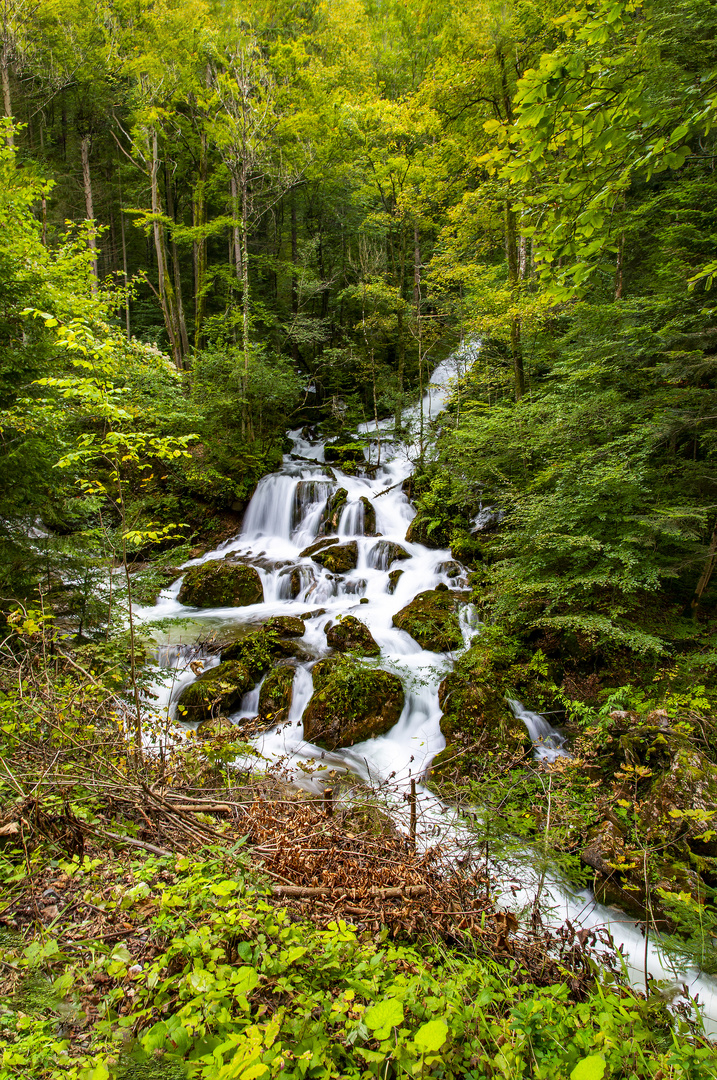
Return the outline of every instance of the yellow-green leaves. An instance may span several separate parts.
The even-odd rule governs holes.
[[[368,1029],[373,1032],[377,1039],[382,1040],[387,1039],[392,1028],[400,1025],[404,1018],[404,1011],[401,1002],[394,998],[387,998],[368,1008],[364,1016],[364,1021]]]

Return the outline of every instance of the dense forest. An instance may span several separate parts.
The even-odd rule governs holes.
[[[0,883],[0,1078],[240,1077],[713,1077],[715,1064],[717,941],[717,433],[717,9],[710,0],[547,0],[0,0]],[[549,917],[551,873],[632,918],[645,943],[641,985],[604,932]],[[700,969],[707,1028],[647,970],[654,943],[664,962]],[[418,715],[408,771],[357,752]],[[257,737],[303,721],[302,772]],[[538,884],[523,908],[503,880],[519,858]],[[432,847],[430,816],[439,804],[454,824]]]

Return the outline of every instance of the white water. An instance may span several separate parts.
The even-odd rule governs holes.
[[[324,442],[311,441],[298,430],[289,433],[293,446],[280,471],[262,479],[247,510],[242,535],[186,566],[234,554],[256,565],[262,579],[265,602],[248,607],[196,610],[183,607],[177,599],[180,581],[162,593],[155,607],[136,610],[138,617],[149,621],[176,620],[176,629],[158,632],[157,640],[192,642],[220,629],[257,625],[274,615],[300,615],[323,608],[324,613],[306,620],[306,634],[299,642],[313,658],[297,664],[289,722],[252,740],[266,766],[278,764],[302,787],[319,792],[330,771],[354,773],[385,794],[401,825],[406,823],[405,795],[412,779],[418,780],[418,817],[425,845],[450,836],[456,842],[469,835],[455,817],[421,782],[433,757],[445,747],[437,687],[453,663],[453,656],[424,651],[409,635],[393,626],[391,617],[419,593],[443,583],[452,589],[466,586],[466,575],[448,577],[455,569],[450,550],[432,550],[404,539],[414,512],[400,485],[413,471],[418,444],[392,442],[393,420],[361,425],[363,435],[377,434],[366,453],[368,460],[383,462],[372,476],[356,477],[324,464]],[[406,702],[398,722],[387,734],[330,754],[303,740],[302,713],[312,694],[311,668],[315,659],[329,653],[324,630],[329,623],[350,612],[367,625],[381,649],[380,666],[398,674],[404,682]],[[542,884],[542,895],[552,909],[550,921],[557,927],[568,918],[578,927],[608,926],[617,945],[622,945],[636,986],[644,985],[644,943],[634,923],[620,912],[597,905],[588,890],[577,892],[555,878]],[[300,552],[316,538],[328,498],[341,487],[348,492],[338,531],[341,541],[354,540],[359,550],[356,569],[334,576]],[[451,380],[475,359],[475,348],[458,354],[438,366],[422,403],[424,424],[438,415],[449,397]],[[562,737],[544,718],[512,700],[514,714],[524,722],[535,747],[535,758],[548,762],[565,753]],[[157,709],[171,720],[179,693],[194,678],[182,649],[165,646],[160,661],[177,671],[173,683],[156,682]],[[692,971],[687,979],[692,994],[699,993],[710,1028],[717,1031],[717,983]],[[504,894],[507,906],[530,898],[531,866],[520,867],[521,888]],[[474,608],[467,604],[459,614],[465,645],[480,628]],[[673,973],[665,969],[653,944],[648,948],[647,965],[654,978],[672,981]],[[366,497],[375,508],[377,537],[362,536],[364,515],[360,497]],[[258,687],[246,694],[233,720],[257,715]],[[390,565],[387,555],[388,542],[400,544],[411,557]],[[421,404],[403,415],[404,424],[418,426]],[[392,568],[404,571],[390,594],[388,573]],[[292,599],[292,575],[301,587]]]

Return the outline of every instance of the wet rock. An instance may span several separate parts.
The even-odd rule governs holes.
[[[281,636],[276,630],[269,627],[263,627],[224,647],[221,654],[221,661],[238,661],[249,671],[255,683],[271,667],[276,660],[297,656],[297,647],[296,643]]]
[[[389,584],[388,589],[389,594],[393,594],[400,578],[404,574],[404,569],[397,569],[390,572],[388,575]]]
[[[309,506],[319,504],[327,499],[330,484],[325,480],[300,480],[295,489],[292,511],[292,528],[296,528],[303,520],[306,511]]]
[[[376,533],[376,512],[374,506],[367,497],[363,496],[359,500],[363,508],[363,536],[374,536]]]
[[[444,548],[449,546],[449,539],[445,532],[445,528],[440,525],[433,529],[431,519],[419,513],[411,522],[408,527],[405,538],[406,542],[413,543],[418,543],[429,548],[436,549]]]
[[[688,859],[690,852],[702,857],[717,858],[717,832],[714,827],[717,816],[717,767],[700,752],[687,746],[675,749],[668,771],[657,776],[647,797],[642,800],[639,815],[640,829],[651,846],[679,845]]]
[[[358,560],[358,548],[356,540],[350,542],[329,547],[319,551],[311,556],[315,562],[319,563],[332,573],[341,574],[355,568]]]
[[[266,629],[271,630],[284,637],[295,638],[304,636],[306,629],[302,618],[290,616],[274,616],[265,625]]]
[[[319,529],[319,533],[324,535],[337,532],[338,531],[340,519],[347,501],[348,495],[347,489],[343,487],[338,489],[328,501],[327,506],[323,515]]]
[[[238,708],[242,698],[254,685],[254,679],[246,666],[239,662],[222,662],[218,666],[199,676],[197,680],[183,690],[178,699],[177,715],[181,720],[189,722],[202,722],[216,716],[228,714]]]
[[[369,564],[374,568],[381,570],[387,570],[390,565],[395,561],[404,560],[411,558],[411,556],[402,545],[386,540],[380,540],[377,544],[373,546],[369,554]]]
[[[393,616],[393,624],[400,629],[405,630],[424,649],[439,652],[444,652],[459,648],[464,644],[456,613],[460,603],[464,601],[465,596],[440,587],[420,593],[406,606]]]
[[[210,560],[206,563],[192,567],[186,573],[178,597],[180,603],[199,608],[246,606],[263,602],[263,590],[260,578],[256,568],[240,563],[229,563],[225,561]]]
[[[450,560],[445,562],[440,563],[437,568],[438,572],[446,575],[450,579],[460,577],[462,572],[462,568],[460,564],[454,560]]]
[[[336,545],[340,542],[338,537],[327,537],[319,540],[308,546],[300,552],[300,557],[312,557],[317,552],[331,545]]]
[[[328,645],[340,652],[352,652],[362,655],[372,656],[379,655],[380,649],[368,628],[365,624],[353,616],[347,614],[342,619],[325,630]]]
[[[315,618],[326,613],[326,608],[318,608],[310,611],[305,612],[299,617],[303,620],[307,620]]]
[[[360,595],[364,593],[366,589],[367,583],[365,579],[359,579],[345,582],[344,591],[346,595]]]
[[[597,872],[594,884],[596,898],[602,903],[619,905],[638,918],[645,915],[645,899],[644,884],[641,879],[639,862],[634,853],[627,850],[624,831],[614,820],[606,819],[588,832],[586,845],[581,852],[581,860]]]
[[[400,716],[404,705],[404,691],[400,679],[393,674],[363,665],[346,657],[319,661],[312,671],[315,691],[304,713],[304,738],[330,750],[348,746],[385,733],[396,723]]]
[[[287,665],[275,667],[268,675],[262,684],[259,700],[259,716],[263,721],[273,724],[285,723],[288,719],[293,694],[294,668]]]

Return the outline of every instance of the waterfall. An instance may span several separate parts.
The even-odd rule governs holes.
[[[509,704],[516,718],[524,724],[535,749],[535,758],[541,760],[553,761],[560,756],[567,756],[567,752],[563,748],[565,737],[550,725],[544,716],[526,709],[521,702],[515,699],[507,699]]]

